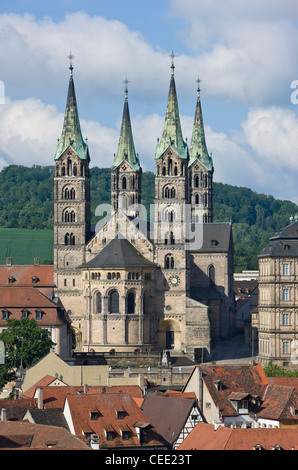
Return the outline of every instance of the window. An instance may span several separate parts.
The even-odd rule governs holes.
[[[112,431],[106,431],[106,440],[108,441],[112,441],[114,438],[114,432]]]
[[[290,300],[290,292],[288,288],[286,288],[282,290],[282,300]]]
[[[28,318],[29,312],[27,310],[23,310],[22,313],[22,319],[24,319]]]
[[[165,258],[165,269],[169,269],[174,268],[174,259],[172,255],[166,255]]]
[[[42,314],[41,310],[36,310],[36,320],[41,320],[42,318]]]
[[[282,316],[282,325],[288,326],[289,324],[290,326],[290,317],[289,313],[283,313]]]
[[[109,312],[112,313],[119,313],[119,293],[115,290],[114,290],[110,293],[109,300]]]
[[[99,291],[96,295],[96,313],[102,313],[102,297],[100,292]]]
[[[131,314],[135,313],[135,296],[133,292],[129,292],[127,298],[127,313]]]
[[[288,276],[289,274],[289,264],[287,263],[283,263],[283,274],[284,276]]]
[[[99,417],[99,412],[97,411],[91,411],[90,413],[90,417],[92,421],[94,421],[98,419]]]
[[[3,310],[2,313],[2,319],[4,320],[8,319],[9,315],[8,311],[7,310]]]
[[[213,265],[212,264],[209,268],[209,283],[210,285],[214,285],[215,283],[215,269]]]
[[[282,352],[285,354],[289,354],[290,348],[290,342],[289,340],[286,340],[282,341]]]
[[[124,418],[125,413],[124,410],[117,410],[117,419],[123,420]]]
[[[130,437],[130,431],[128,430],[122,430],[122,439],[124,440],[128,440]]]

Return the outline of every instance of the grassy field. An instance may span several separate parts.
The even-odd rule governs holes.
[[[13,264],[33,264],[35,256],[40,258],[40,264],[51,264],[53,260],[53,230],[39,230],[17,229],[0,229],[0,265],[6,264],[6,257],[12,257]]]

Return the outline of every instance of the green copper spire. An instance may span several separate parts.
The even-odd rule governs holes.
[[[174,74],[174,68],[173,58],[176,56],[172,53],[171,55],[172,59],[172,66],[171,64],[172,71],[169,90],[167,107],[164,126],[162,137],[158,143],[156,151],[155,158],[159,158],[164,152],[170,146],[176,151],[181,158],[188,159],[188,151],[187,144],[184,142],[182,134],[180,119]]]
[[[140,165],[138,157],[135,151],[131,124],[129,108],[128,103],[128,94],[127,85],[128,81],[126,79],[125,82],[126,86],[125,91],[125,100],[122,121],[121,129],[118,147],[117,153],[115,156],[112,168],[114,169],[118,167],[124,160],[136,171],[140,169]]]
[[[66,150],[70,145],[73,149],[81,159],[86,159],[88,156],[88,147],[82,136],[79,118],[74,84],[73,75],[73,67],[71,62],[70,64],[70,75],[66,107],[63,126],[61,138],[59,139],[58,144],[56,150],[55,159],[58,159],[65,150]],[[70,60],[74,57],[70,54],[69,58]]]
[[[189,167],[197,159],[204,165],[207,170],[212,170],[213,166],[212,158],[209,156],[206,143],[202,111],[201,107],[200,92],[200,87],[198,86],[197,92],[198,94],[194,121],[192,138],[190,147],[189,152],[190,158],[189,163]],[[198,84],[201,82],[198,78]]]

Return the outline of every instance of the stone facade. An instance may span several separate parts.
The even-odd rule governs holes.
[[[169,350],[189,355],[194,360],[211,356],[211,344],[213,340],[232,335],[235,330],[235,315],[233,291],[233,250],[232,229],[230,224],[213,224],[212,219],[212,188],[213,164],[206,147],[199,94],[190,150],[183,141],[174,76],[172,72],[163,136],[158,142],[155,158],[156,170],[153,220],[140,218],[141,187],[142,168],[134,148],[126,91],[121,132],[118,149],[111,170],[111,211],[92,231],[90,226],[89,153],[81,136],[71,69],[70,85],[61,140],[55,158],[56,164],[55,187],[55,277],[57,293],[70,316],[74,333],[75,351],[105,353],[111,352],[134,353]],[[66,199],[65,190],[74,197]],[[69,162],[77,167],[75,174],[72,169]],[[72,234],[72,239],[67,239],[67,234]]]
[[[288,226],[276,232],[274,236],[270,238],[270,243],[261,250],[259,257],[259,295],[258,314],[254,316],[253,327],[258,329],[259,357],[260,362],[266,365],[270,362],[283,366],[295,367],[297,365],[298,313],[298,222],[291,222]]]

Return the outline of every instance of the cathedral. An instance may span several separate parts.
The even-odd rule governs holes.
[[[149,214],[145,213],[142,204],[142,164],[135,149],[126,85],[121,129],[118,146],[111,169],[111,204],[101,207],[101,194],[98,195],[98,215],[104,216],[96,225],[91,223],[89,166],[90,162],[89,147],[81,132],[74,82],[73,67],[70,63],[70,75],[64,121],[61,136],[58,141],[55,156],[54,199],[54,273],[56,293],[68,314],[72,326],[74,352],[102,354],[110,353],[137,354],[168,351],[172,354],[183,354],[195,361],[212,357],[212,343],[221,338],[229,338],[235,332],[235,311],[233,281],[233,241],[231,223],[213,223],[213,160],[207,151],[199,86],[197,92],[192,136],[190,145],[184,140],[180,119],[174,71],[175,67],[172,58],[170,82],[162,137],[157,142],[156,153],[152,157],[155,162],[155,193]]]

